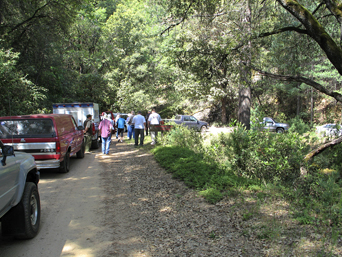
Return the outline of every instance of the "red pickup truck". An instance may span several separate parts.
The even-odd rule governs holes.
[[[75,155],[79,158],[83,158],[85,147],[83,137],[83,126],[78,126],[71,114],[38,114],[36,115],[11,116],[5,117],[0,117],[0,138],[4,144],[13,145],[15,151],[20,151],[32,154],[35,159],[38,169],[58,168],[60,172],[68,172],[70,168],[70,157]]]

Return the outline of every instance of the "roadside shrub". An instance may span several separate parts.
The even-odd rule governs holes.
[[[211,176],[217,172],[219,172],[216,164],[207,162],[203,159],[203,155],[196,153],[190,149],[178,146],[170,146],[166,147],[158,147],[152,150],[156,159],[167,171],[172,173],[174,178],[180,179],[184,181],[187,186],[198,189],[202,189],[207,185],[211,178]]]
[[[222,193],[216,189],[212,188],[209,188],[200,192],[198,193],[205,198],[208,202],[213,204],[221,200],[222,198]]]
[[[214,203],[220,200],[222,197],[221,191],[243,186],[247,187],[256,182],[242,177],[237,176],[231,172],[221,169],[218,164],[213,161],[206,161],[203,157],[203,153],[197,153],[190,149],[178,146],[160,146],[153,149],[152,152],[160,165],[165,168],[168,172],[172,173],[173,177],[182,180],[188,186],[202,191],[201,195],[203,195],[209,202]]]
[[[292,188],[281,188],[282,191],[287,198],[291,200],[296,207],[295,219],[299,221],[302,224],[325,223],[323,224],[342,226],[342,192],[341,183],[339,179],[339,174],[335,172],[325,174],[316,172],[314,173],[299,177],[293,182]]]
[[[290,125],[289,132],[295,132],[299,134],[303,134],[309,132],[310,132],[310,125],[305,123],[303,120],[297,117],[292,119],[289,122]]]
[[[254,131],[252,130],[248,131],[242,128],[238,128],[231,133],[227,134],[221,134],[213,140],[211,146],[206,147],[206,154],[213,156],[218,161],[223,161],[222,165],[237,175],[255,179],[266,182],[273,182],[278,181],[287,182],[292,181],[299,176],[300,166],[303,156],[303,146],[301,142],[301,137],[296,133],[290,133],[282,134]]]
[[[165,146],[169,145],[182,147],[192,149],[200,149],[202,145],[203,140],[200,133],[181,125],[178,125],[174,123],[171,125],[175,126],[169,132],[165,133],[161,140],[161,144]]]
[[[342,144],[339,144],[333,147],[329,148],[328,147],[325,151],[314,157],[312,161],[310,166],[310,170],[312,170],[312,172],[317,171],[321,171],[325,169],[330,169],[338,171],[340,174],[341,179],[342,177]]]

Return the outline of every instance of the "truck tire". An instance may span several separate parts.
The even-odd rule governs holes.
[[[2,235],[7,236],[14,236],[19,239],[30,239],[36,236],[39,230],[41,212],[40,205],[40,199],[37,187],[33,182],[26,182],[23,194],[20,202],[2,217],[2,221],[1,225]]]
[[[207,129],[206,126],[202,126],[200,129],[201,134],[202,133],[205,133]]]
[[[81,159],[84,158],[85,150],[85,144],[83,140],[81,147],[81,148],[77,153],[76,155],[78,156],[76,157]]]
[[[40,199],[37,187],[33,182],[27,182],[25,186],[24,192],[20,203],[18,204],[22,205],[24,213],[23,212],[24,218],[24,234],[20,234],[16,236],[16,238],[23,239],[30,239],[36,236],[39,230],[40,218],[40,210],[41,212],[40,203]]]
[[[277,128],[276,132],[279,133],[284,133],[284,129],[282,128]]]
[[[59,172],[61,173],[65,173],[69,172],[70,166],[70,153],[69,151],[65,154],[64,159],[60,164]]]

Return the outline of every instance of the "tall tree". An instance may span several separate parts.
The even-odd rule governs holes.
[[[160,28],[158,24],[159,19],[163,16],[164,9],[157,5],[154,6],[148,5],[143,1],[132,0],[118,5],[116,11],[108,20],[104,29],[103,38],[106,45],[105,52],[108,66],[106,76],[108,78],[110,86],[117,90],[117,99],[114,107],[123,111],[129,111],[133,109],[145,109],[159,102],[158,95],[161,97],[164,92],[169,90],[171,75],[173,67],[167,65],[167,62],[161,53],[163,50],[162,42],[163,38],[158,37]]]
[[[47,100],[52,99],[59,95],[68,93],[68,90],[71,86],[72,77],[68,71],[64,68],[63,57],[64,52],[63,43],[64,39],[68,32],[68,28],[72,23],[83,0],[53,0],[45,1],[41,0],[25,1],[4,0],[0,2],[2,6],[0,10],[1,15],[0,26],[0,45],[6,49],[13,49],[13,51],[20,53],[16,68],[27,75],[27,79],[37,85],[47,89]],[[51,108],[50,102],[41,103],[42,108],[47,105]]]

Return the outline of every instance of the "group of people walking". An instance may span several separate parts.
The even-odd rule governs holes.
[[[133,137],[135,141],[135,146],[141,145],[141,147],[144,143],[144,138],[145,134],[147,136],[151,125],[159,125],[161,122],[161,118],[160,116],[153,107],[152,111],[153,112],[149,111],[145,118],[139,110],[136,116],[133,110],[127,119],[127,126],[128,130],[127,137],[129,140]],[[156,142],[156,132],[154,131],[150,131],[152,142],[151,144],[154,145]]]
[[[125,128],[125,124],[127,127],[127,139],[130,140],[134,137],[135,147],[144,145],[144,137],[148,135],[149,129],[151,125],[158,125],[161,123],[161,119],[160,115],[156,111],[154,107],[152,110],[147,113],[146,117],[143,116],[141,111],[138,111],[136,116],[134,110],[129,114],[126,120],[118,114],[115,120],[116,121],[112,120],[111,114],[102,113],[102,119],[99,126],[99,130],[101,131],[102,147],[102,154],[109,154],[109,150],[112,136],[116,127],[117,131],[116,137],[118,140],[118,142],[123,142],[123,135]],[[152,145],[156,144],[157,131],[150,131],[152,141]]]

